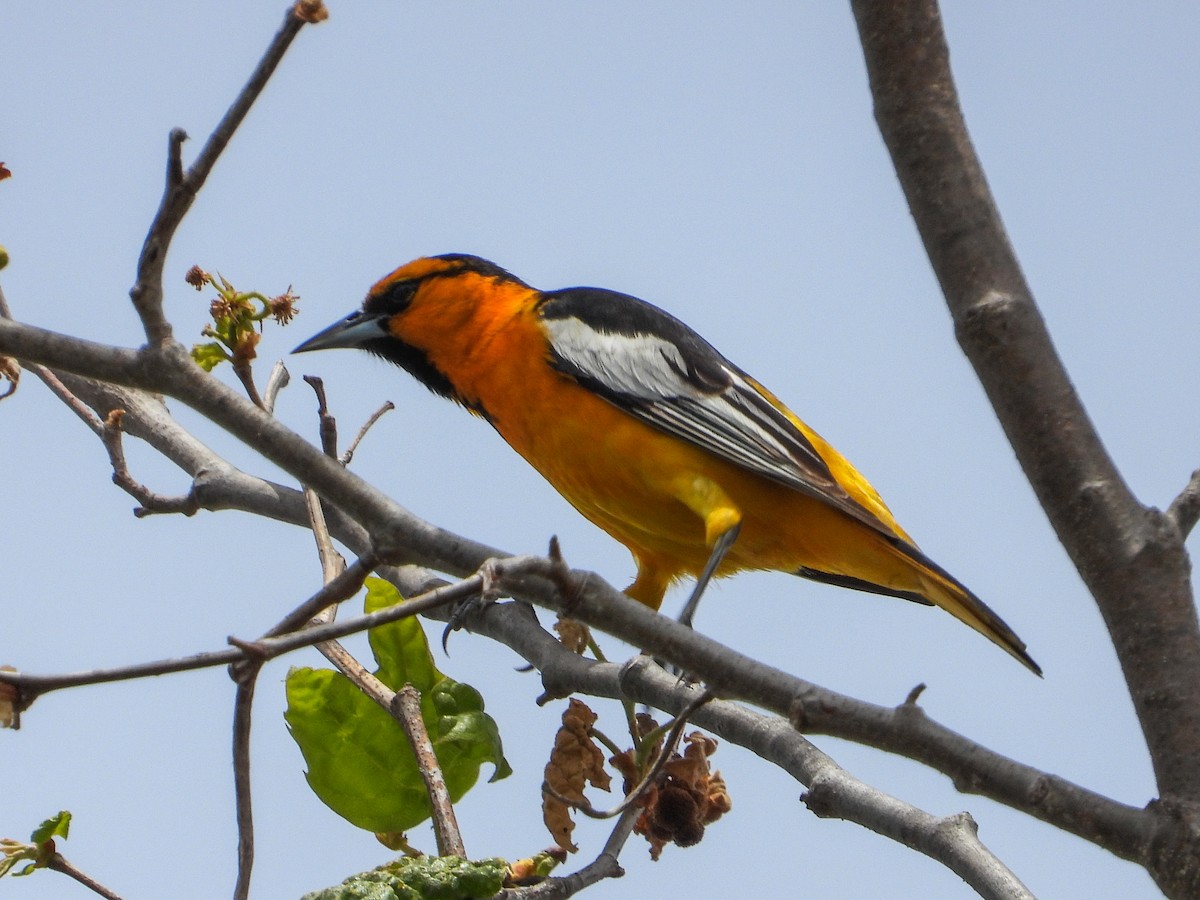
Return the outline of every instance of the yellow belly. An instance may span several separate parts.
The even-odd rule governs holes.
[[[681,576],[699,576],[711,552],[704,521],[683,498],[692,482],[718,485],[741,516],[741,531],[717,573],[724,576],[743,569],[795,571],[805,567],[845,575],[898,589],[918,590],[915,571],[878,532],[812,497],[721,460],[710,453],[645,425],[601,398],[565,380],[553,390],[541,392],[527,404],[492,418],[493,425],[517,452],[530,462],[580,513],[627,547],[638,561],[639,581],[630,594],[656,609],[668,584]]]

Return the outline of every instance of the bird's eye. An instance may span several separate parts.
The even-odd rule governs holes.
[[[369,297],[364,307],[364,311],[384,314],[390,316],[404,311],[410,305],[419,285],[419,281],[406,279],[387,284]]]

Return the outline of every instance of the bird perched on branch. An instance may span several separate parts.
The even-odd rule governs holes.
[[[295,352],[354,346],[395,363],[431,389],[484,418],[580,512],[627,547],[636,559],[637,577],[625,593],[656,610],[670,584],[687,575],[698,579],[683,617],[688,623],[708,579],[744,570],[777,570],[832,584],[939,606],[990,639],[1038,675],[1041,671],[1015,633],[990,608],[915,546],[866,478],[765,388],[683,323],[654,306],[628,295],[592,287],[540,292],[493,263],[471,255],[451,254],[412,260],[372,286],[361,308],[298,346]]]

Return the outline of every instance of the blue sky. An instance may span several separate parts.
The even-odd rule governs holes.
[[[932,716],[999,751],[1135,805],[1154,796],[1149,763],[1100,618],[1042,515],[962,355],[873,120],[849,4],[565,3],[515,1],[503,4],[331,3],[332,20],[301,35],[180,229],[168,261],[168,312],[182,341],[198,340],[207,302],[182,282],[193,262],[267,294],[295,286],[303,313],[291,328],[268,330],[261,349],[266,364],[356,305],[371,282],[415,255],[463,250],[489,257],[540,288],[594,284],[642,296],[684,319],[787,402],[867,474],[920,545],[1006,617],[1047,672],[1042,682],[942,612],[775,575],[744,575],[716,586],[699,613],[698,628],[749,654],[837,690],[890,705],[923,680]],[[1142,502],[1164,508],[1200,462],[1195,337],[1200,321],[1200,176],[1196,163],[1200,9],[1193,4],[949,3],[944,8],[952,59],[969,126],[1018,253],[1062,356],[1110,451]],[[8,3],[0,36],[0,156],[15,174],[0,186],[0,239],[13,258],[0,280],[18,319],[128,346],[142,337],[127,296],[141,243],[160,194],[168,129],[187,128],[189,158],[231,100],[279,22],[283,4],[216,2],[139,4],[119,0],[105,5]],[[304,532],[231,513],[135,520],[97,441],[31,378],[0,409],[0,560],[6,583],[0,662],[49,673],[189,653],[260,633],[319,583],[320,569]],[[27,712],[22,731],[0,733],[0,836],[20,837],[60,807],[76,814],[67,856],[126,896],[224,897],[232,888],[235,839],[228,755],[231,685],[221,671],[51,694]],[[487,428],[383,364],[354,353],[326,353],[290,361],[293,374],[319,373],[347,432],[387,398],[397,402],[355,457],[355,469],[420,516],[513,552],[538,552],[557,533],[569,560],[623,586],[634,572],[626,551],[579,517]],[[736,807],[700,844],[651,864],[637,842],[625,850],[626,879],[593,888],[591,898],[792,891],[819,898],[968,896],[968,889],[937,864],[849,824],[818,821],[796,801],[802,787],[737,747],[717,751]],[[323,808],[304,786],[301,757],[282,727],[282,676],[298,656],[265,669],[256,706],[257,896],[292,897],[384,860],[388,852]],[[1142,870],[986,800],[957,794],[943,776],[865,749],[818,737],[817,743],[858,776],[937,815],[970,809],[984,839],[1040,897],[1154,897]],[[444,670],[484,688],[516,775],[473,792],[459,811],[471,854],[521,857],[545,846],[537,787],[560,708],[537,709],[538,684],[505,649],[459,634]],[[134,474],[162,493],[186,491],[183,475],[131,445]],[[203,441],[256,475],[284,477],[180,408]],[[91,896],[41,872],[4,886],[20,900]],[[294,428],[316,436],[310,393],[293,385],[277,411]],[[606,829],[581,825],[582,856],[599,851]]]

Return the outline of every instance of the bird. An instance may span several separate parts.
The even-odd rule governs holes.
[[[681,618],[688,625],[709,579],[745,570],[778,570],[821,582],[940,607],[1002,648],[1038,676],[1043,673],[1015,632],[977,596],[919,549],[866,478],[778,398],[683,322],[648,302],[620,292],[588,286],[541,292],[491,261],[465,253],[415,258],[372,285],[361,307],[296,347],[294,352],[354,347],[398,365],[431,390],[484,419],[579,512],[630,550],[637,575],[624,593],[656,611],[673,583],[691,576],[697,581]]]

